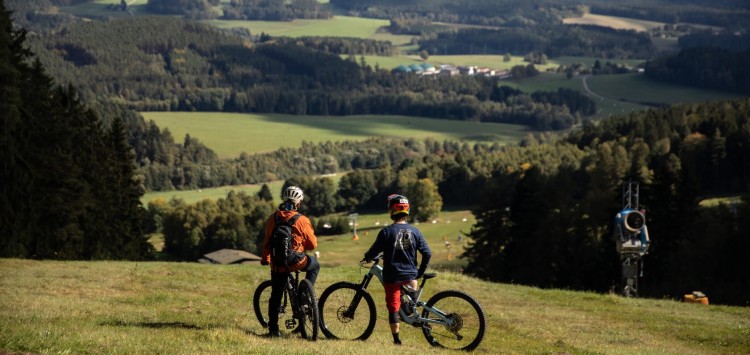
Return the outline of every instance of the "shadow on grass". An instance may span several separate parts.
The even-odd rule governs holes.
[[[221,325],[211,325],[201,326],[189,323],[181,322],[130,322],[122,321],[116,320],[118,321],[113,321],[103,322],[99,325],[110,326],[133,327],[151,328],[156,329],[170,328],[177,329],[202,330],[212,329],[219,328],[224,328],[227,326]]]
[[[183,322],[129,322],[118,320],[110,321],[102,322],[98,325],[105,326],[134,327],[157,329],[175,329],[198,330],[207,330],[221,328],[230,328],[230,326],[221,324],[199,325]],[[238,327],[236,328],[248,335],[263,337],[269,335],[266,329],[259,331]]]

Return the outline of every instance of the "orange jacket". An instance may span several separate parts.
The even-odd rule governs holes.
[[[278,210],[268,218],[265,229],[262,257],[263,263],[270,263],[272,272],[293,272],[301,269],[306,265],[307,259],[307,255],[299,262],[288,269],[281,267],[274,266],[270,261],[270,247],[269,240],[275,226],[275,216],[278,215],[281,220],[287,221],[293,217],[298,212],[294,211],[286,211]],[[306,216],[301,215],[292,227],[293,246],[296,251],[301,252],[309,250],[313,250],[317,248],[317,239],[310,221]]]

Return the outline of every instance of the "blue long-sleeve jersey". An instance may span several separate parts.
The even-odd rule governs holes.
[[[381,252],[383,253],[383,282],[388,283],[395,283],[409,281],[415,279],[418,273],[425,271],[431,257],[431,251],[420,230],[417,228],[406,223],[394,223],[382,229],[371,247],[364,255],[365,260],[370,260],[376,256]],[[421,261],[417,270],[417,250],[421,255]]]

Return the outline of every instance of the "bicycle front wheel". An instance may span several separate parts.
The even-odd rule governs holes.
[[[269,316],[268,317],[269,308],[269,304],[272,288],[272,280],[266,280],[259,285],[256,289],[253,296],[253,307],[256,317],[263,328],[268,328]],[[279,308],[279,321],[280,325],[279,330],[285,333],[290,333],[290,330],[285,327],[288,322],[294,322],[293,313],[291,309],[291,303],[288,298],[288,294],[286,290],[284,290]]]
[[[460,291],[450,290],[439,292],[429,299],[422,313],[422,317],[432,320],[441,321],[437,323],[426,323],[423,329],[424,336],[432,345],[459,350],[473,350],[479,345],[484,336],[486,325],[486,318],[483,310],[477,301],[469,295]]]
[[[268,326],[268,305],[270,297],[272,284],[271,280],[266,280],[259,285],[256,289],[254,293],[253,300],[253,307],[256,317],[260,323],[262,327],[267,328]]]
[[[375,304],[370,294],[361,289],[359,285],[349,282],[338,282],[325,289],[321,295],[319,303],[321,329],[327,338],[353,340],[365,340],[372,334],[376,321]]]
[[[317,340],[319,331],[319,315],[318,306],[313,284],[308,279],[304,279],[300,281],[298,292],[298,303],[301,309],[301,315],[300,324],[303,338],[309,339],[314,341]]]

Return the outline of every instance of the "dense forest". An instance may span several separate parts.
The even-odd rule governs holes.
[[[0,127],[0,159],[3,163],[0,204],[0,256],[7,257],[67,259],[96,259],[123,258],[137,260],[151,257],[151,248],[143,232],[144,213],[139,200],[143,192],[135,174],[134,156],[126,138],[125,128],[121,119],[115,117],[107,126],[78,99],[74,88],[57,87],[41,65],[25,47],[25,32],[12,30],[9,14],[0,1],[0,113],[3,123]]]
[[[750,94],[750,67],[747,60],[750,55],[750,48],[743,51],[734,51],[710,47],[700,47],[683,50],[676,55],[664,57],[649,62],[645,65],[646,75],[653,79],[702,88],[735,92],[741,94]]]
[[[601,58],[637,59],[648,59],[655,55],[656,51],[648,34],[624,30],[617,30],[596,26],[573,26],[560,24],[552,26],[536,26],[528,28],[498,29],[465,29],[456,31],[438,33],[434,39],[423,39],[419,41],[420,50],[425,50],[432,54],[505,54],[524,55],[531,52],[543,53],[550,57],[569,56],[581,56]]]
[[[206,25],[174,18],[141,17],[131,19],[73,24],[58,36],[33,37],[29,43],[51,75],[60,83],[73,83],[85,101],[121,103],[134,110],[217,111],[283,113],[302,115],[392,114],[411,115],[461,120],[473,120],[524,124],[540,130],[568,128],[592,112],[590,104],[567,106],[564,102],[582,102],[589,99],[577,93],[564,93],[575,97],[541,103],[525,93],[516,92],[511,96],[492,95],[497,85],[490,79],[475,77],[441,78],[394,74],[384,69],[379,70],[330,54],[302,46],[315,39],[258,43],[222,32]],[[347,48],[357,48],[361,51],[383,50],[378,41],[351,41]],[[331,52],[336,48],[335,42],[331,40],[319,44]],[[161,35],[157,37],[149,35],[157,32]],[[564,104],[554,105],[548,102],[559,102]]]

